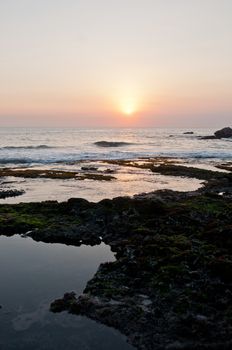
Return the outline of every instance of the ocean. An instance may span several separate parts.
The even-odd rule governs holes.
[[[12,203],[51,200],[65,201],[72,197],[81,197],[95,202],[105,198],[111,198],[119,196],[132,196],[139,193],[150,192],[166,188],[179,191],[197,190],[203,183],[196,179],[191,179],[155,174],[145,169],[122,167],[115,165],[104,164],[104,160],[125,159],[134,159],[150,157],[174,157],[178,163],[180,161],[185,165],[217,170],[214,166],[219,163],[232,161],[232,139],[204,140],[200,139],[201,136],[212,135],[216,129],[159,129],[155,128],[145,129],[111,129],[49,128],[1,128],[0,133],[0,168],[27,168],[62,171],[75,171],[82,172],[82,167],[87,166],[95,168],[101,173],[110,167],[116,180],[112,181],[99,181],[88,179],[81,181],[74,179],[58,180],[42,178],[27,179],[15,177],[0,178],[0,190],[21,190],[25,192],[20,196],[1,199],[0,203]],[[185,132],[192,132],[190,135]]]
[[[188,159],[205,159],[228,160],[232,160],[232,139],[210,140],[200,140],[198,136],[208,135],[212,135],[216,129],[159,129],[155,128],[143,129],[110,129],[46,128],[1,128],[0,133],[0,166],[18,165],[53,164],[82,160],[119,159],[133,158],[151,156],[157,156],[174,157]],[[102,147],[94,144],[99,141],[116,142],[123,142],[123,145],[116,147]],[[183,134],[192,130],[195,134]]]

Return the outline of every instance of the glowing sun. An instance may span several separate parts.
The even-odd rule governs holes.
[[[134,114],[136,112],[137,108],[135,101],[131,100],[127,100],[123,101],[121,105],[121,109],[122,113],[128,116],[130,116]]]

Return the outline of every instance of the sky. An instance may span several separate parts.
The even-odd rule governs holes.
[[[232,125],[232,0],[38,0],[0,0],[0,126],[61,126],[94,127],[219,127]]]

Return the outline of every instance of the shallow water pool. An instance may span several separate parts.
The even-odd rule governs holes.
[[[65,312],[57,314],[49,313],[49,305],[53,300],[62,296],[65,292],[74,290],[77,294],[81,294],[88,280],[92,278],[100,263],[114,260],[114,256],[109,247],[104,244],[92,247],[86,246],[76,247],[59,244],[48,244],[34,241],[30,238],[23,238],[18,235],[11,237],[0,236],[0,279],[1,283],[0,294],[0,338],[0,350],[29,350],[33,349],[44,350],[103,350],[114,349],[129,350],[134,349],[126,341],[125,337],[115,330],[80,316],[71,315]]]

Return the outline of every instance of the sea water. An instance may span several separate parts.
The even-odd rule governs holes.
[[[66,312],[56,314],[49,312],[50,303],[55,299],[62,297],[65,292],[75,291],[78,295],[82,293],[87,283],[94,275],[100,263],[115,260],[114,256],[109,247],[104,244],[92,247],[88,246],[74,247],[61,244],[48,244],[34,241],[30,238],[23,238],[16,235],[12,237],[0,236],[0,278],[1,282],[0,297],[0,350],[7,350],[77,350],[119,350],[130,350],[134,349],[126,342],[125,337],[115,330],[80,316],[71,315]]]
[[[135,194],[168,188],[173,190],[182,191],[195,190],[201,186],[201,181],[194,179],[189,179],[171,176],[164,176],[152,173],[146,169],[130,168],[104,164],[101,160],[124,159],[136,159],[142,157],[175,157],[176,161],[180,160],[187,165],[202,167],[215,170],[214,165],[221,162],[228,162],[232,160],[232,139],[210,140],[201,140],[200,137],[206,135],[212,135],[215,130],[211,129],[192,129],[193,134],[185,134],[189,129],[107,129],[28,128],[1,128],[0,133],[0,167],[11,167],[80,171],[83,164],[97,167],[101,172],[110,167],[116,180],[108,182],[88,180],[82,181],[74,180],[26,179],[14,177],[0,180],[0,186],[2,190],[15,189],[26,191],[22,196],[4,199],[0,203],[12,203],[51,200],[63,201],[73,197],[80,197],[93,201],[98,201],[104,198],[110,198],[127,195],[131,196]],[[101,141],[107,142],[102,146]]]
[[[199,136],[210,135],[214,133],[215,129],[173,129],[169,128],[163,129],[152,128],[146,129],[86,129],[74,128],[70,129],[66,128],[1,128],[0,133],[0,166],[7,165],[55,164],[59,162],[75,161],[79,160],[116,159],[121,159],[151,156],[163,156],[190,159],[215,159],[232,160],[232,139],[204,140],[199,139]],[[100,141],[119,142],[124,142],[124,145],[120,147],[99,147],[95,143]],[[195,134],[183,134],[187,131],[193,131]]]

